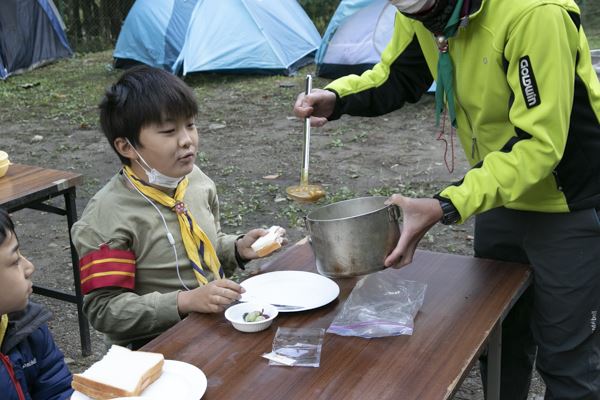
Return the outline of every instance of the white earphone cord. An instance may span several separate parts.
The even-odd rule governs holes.
[[[182,286],[188,291],[192,290],[188,288],[183,281],[180,275],[179,265],[177,251],[175,244],[175,241],[166,223],[166,221],[162,213],[156,205],[134,185],[130,178],[125,174],[123,174],[131,184],[136,191],[148,202],[153,206],[160,216],[161,218],[167,234],[167,238],[172,247],[174,253],[176,265],[176,270],[178,278]]]

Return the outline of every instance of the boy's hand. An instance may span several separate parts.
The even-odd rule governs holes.
[[[256,253],[251,247],[254,242],[260,237],[266,235],[268,231],[264,229],[252,229],[236,242],[237,250],[239,255],[245,260],[250,260],[255,259],[260,257]],[[282,236],[283,236],[283,240],[281,244],[283,245],[287,244],[288,240],[285,236],[285,230]]]
[[[209,282],[207,285],[199,287],[189,291],[183,291],[178,294],[177,300],[178,310],[181,315],[186,315],[191,312],[210,313],[218,313],[223,311],[227,305],[240,299],[242,294],[245,290],[242,286],[228,279],[220,279]]]

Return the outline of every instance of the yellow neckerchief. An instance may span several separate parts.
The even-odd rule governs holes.
[[[0,348],[2,345],[3,341],[8,325],[8,316],[7,314],[3,314],[0,318]]]
[[[187,255],[191,262],[196,277],[201,286],[209,282],[205,275],[204,267],[201,261],[201,256],[204,265],[208,267],[215,277],[224,278],[224,274],[214,248],[209,239],[196,222],[194,218],[183,203],[183,199],[189,182],[187,176],[180,181],[172,197],[157,189],[149,185],[136,176],[132,169],[128,166],[124,166],[123,171],[133,185],[142,193],[149,198],[169,208],[177,213],[179,223],[183,242]]]

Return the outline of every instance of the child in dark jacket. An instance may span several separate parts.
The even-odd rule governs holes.
[[[13,223],[6,212],[0,208],[0,399],[5,400],[54,400],[69,399],[72,393],[71,384],[72,376],[65,363],[63,355],[54,342],[46,323],[50,318],[50,312],[36,304],[29,302],[28,298],[32,291],[32,284],[30,278],[35,268],[19,251],[19,246]]]

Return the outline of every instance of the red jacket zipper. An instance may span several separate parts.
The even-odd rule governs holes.
[[[18,395],[19,400],[26,400],[26,398],[23,392],[20,384],[18,380],[16,379],[12,365],[9,358],[3,354],[1,353],[0,352],[0,357],[5,366],[14,385],[17,393]]]

